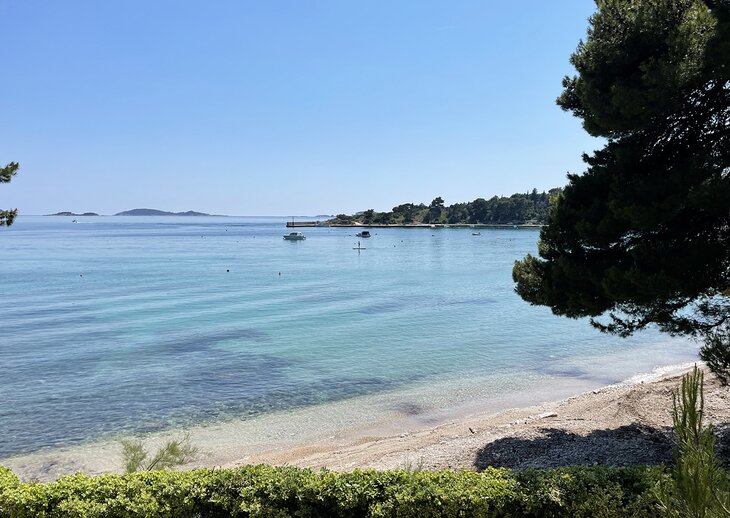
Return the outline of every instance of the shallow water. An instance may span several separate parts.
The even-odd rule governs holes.
[[[97,440],[113,434],[150,432],[216,420],[263,415],[337,401],[387,394],[393,411],[417,415],[481,401],[507,401],[518,392],[533,391],[538,401],[551,399],[546,380],[581,381],[588,385],[613,383],[661,365],[690,361],[696,357],[696,345],[650,332],[625,340],[601,334],[584,322],[555,317],[545,308],[530,307],[514,293],[511,272],[513,261],[536,249],[537,229],[492,229],[473,237],[469,229],[374,229],[372,238],[359,240],[366,249],[358,253],[353,229],[306,228],[307,241],[284,242],[284,218],[78,217],[22,217],[0,236],[0,457]]]

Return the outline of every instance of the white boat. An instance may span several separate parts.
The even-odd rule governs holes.
[[[305,240],[306,236],[301,232],[292,232],[288,234],[283,236],[284,241],[285,240]]]
[[[472,232],[472,236],[479,236],[482,234],[479,232]]]
[[[371,237],[371,235],[369,231],[365,230],[357,233],[356,236],[362,238],[367,238]]]

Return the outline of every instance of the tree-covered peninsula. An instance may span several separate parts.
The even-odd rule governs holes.
[[[542,224],[546,221],[550,200],[559,194],[560,189],[556,188],[545,192],[539,192],[535,189],[526,193],[516,193],[510,196],[494,196],[490,199],[478,198],[470,202],[458,203],[446,206],[442,197],[437,197],[428,204],[405,203],[394,207],[391,211],[379,212],[371,209],[352,215],[339,214],[328,223],[336,225],[349,225],[354,224],[375,225],[460,224],[495,225]]]

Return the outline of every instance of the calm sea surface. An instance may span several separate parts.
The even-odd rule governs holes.
[[[119,433],[141,433],[219,419],[252,416],[381,393],[416,390],[420,387],[492,386],[491,398],[508,397],[527,378],[543,399],[549,398],[539,381],[582,378],[600,385],[615,382],[657,366],[694,360],[696,346],[649,332],[626,341],[598,333],[586,322],[554,317],[548,309],[527,306],[514,292],[510,269],[515,260],[536,249],[537,229],[482,230],[479,237],[467,229],[373,229],[373,238],[360,240],[366,249],[358,253],[353,229],[305,228],[306,242],[284,242],[284,218],[96,217],[78,218],[20,216],[15,225],[0,233],[0,457],[91,441]],[[449,400],[469,401],[468,390]]]

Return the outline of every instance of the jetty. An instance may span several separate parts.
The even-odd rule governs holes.
[[[294,227],[325,227],[332,226],[326,221],[288,221],[285,226],[290,228]]]

